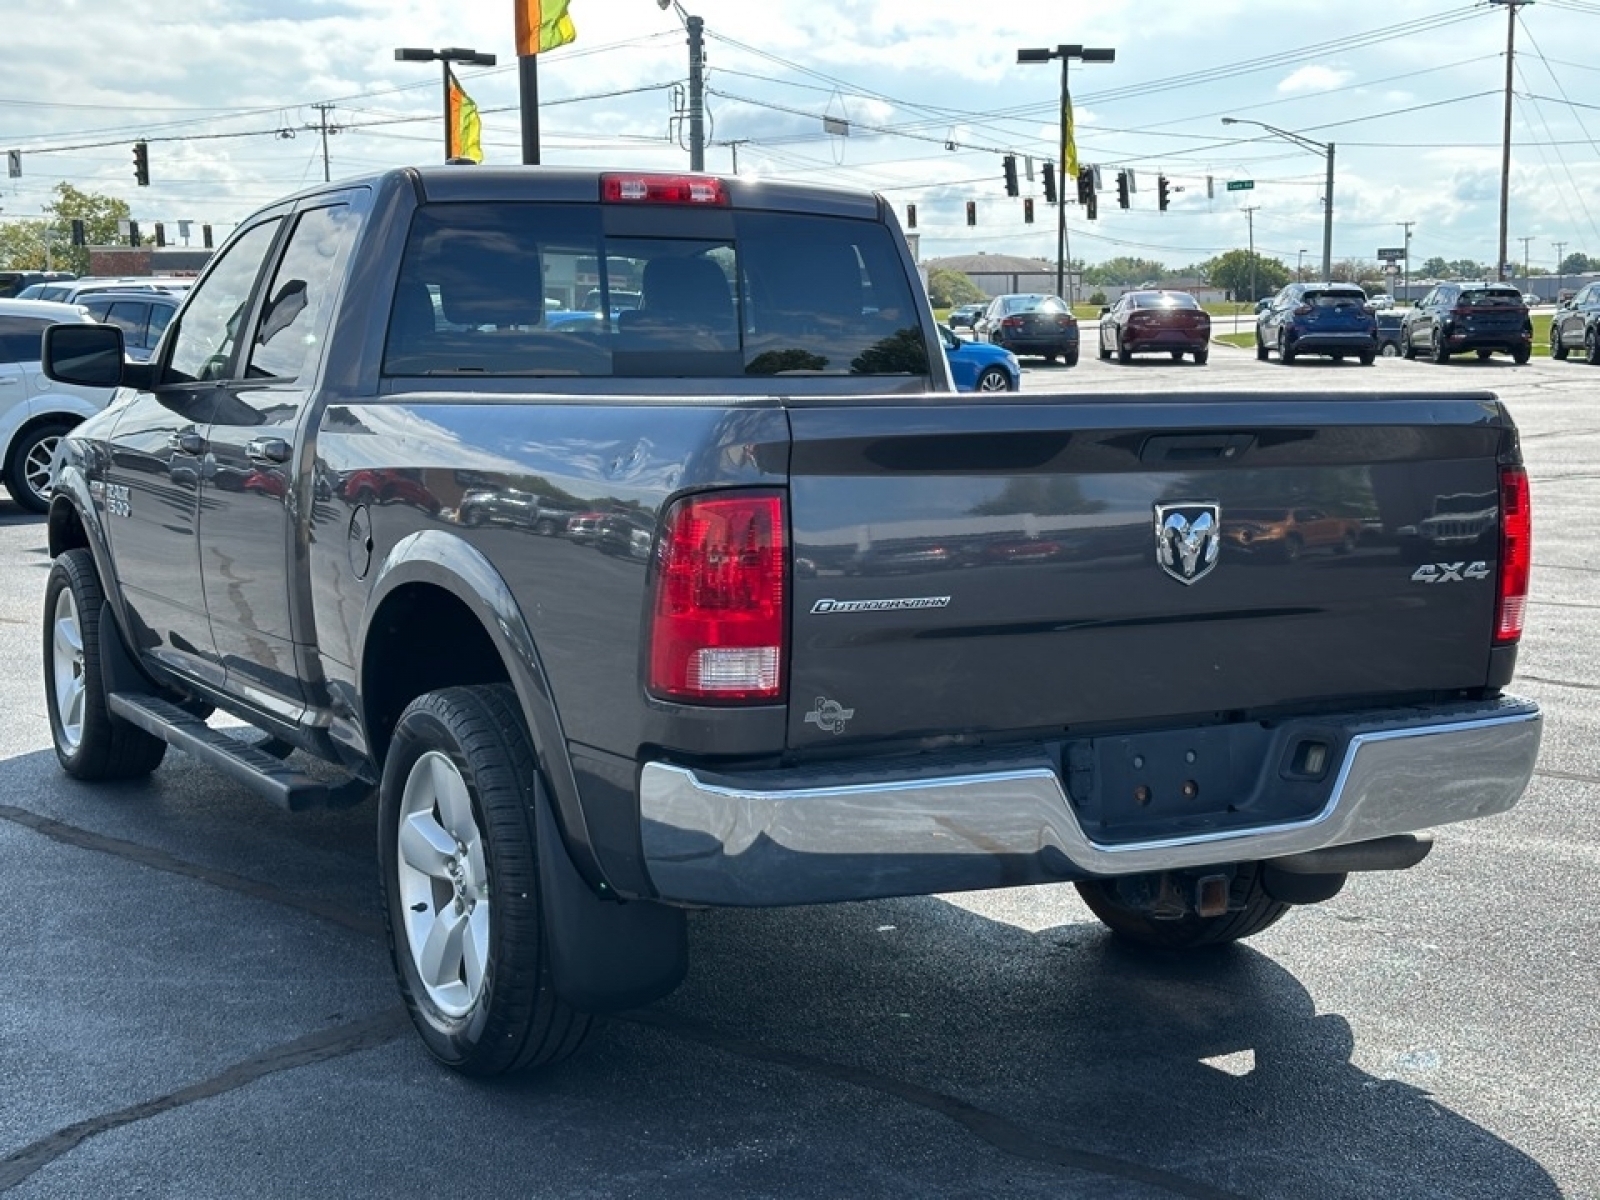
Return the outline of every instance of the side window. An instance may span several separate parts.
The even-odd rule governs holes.
[[[0,363],[33,362],[39,360],[42,334],[49,322],[27,317],[0,315]]]
[[[102,322],[122,327],[127,344],[136,347],[146,346],[145,331],[149,303],[142,301],[116,301],[107,307],[103,305],[97,316]]]
[[[251,345],[247,375],[254,377],[298,378],[314,370],[320,358],[325,322],[330,313],[334,290],[355,233],[356,219],[346,204],[310,210],[300,215],[269,289]]]
[[[194,288],[172,346],[167,373],[169,382],[190,382],[224,378],[249,304],[251,291],[282,220],[275,218],[250,229],[228,248],[205,279]]]

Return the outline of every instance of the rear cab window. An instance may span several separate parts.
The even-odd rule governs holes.
[[[1521,292],[1513,288],[1505,287],[1492,287],[1488,288],[1463,289],[1458,302],[1459,306],[1488,308],[1499,307],[1526,307]]]
[[[388,376],[595,377],[927,376],[931,369],[918,309],[890,229],[867,219],[726,208],[609,211],[600,204],[464,201],[428,203],[415,213],[402,260],[385,347],[383,371]]]

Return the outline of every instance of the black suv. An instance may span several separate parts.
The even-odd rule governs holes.
[[[1588,363],[1600,365],[1600,283],[1590,283],[1569,300],[1561,302],[1553,315],[1550,330],[1550,354],[1555,359],[1565,359],[1572,350],[1581,350]]]
[[[1490,282],[1454,282],[1437,284],[1406,316],[1401,333],[1401,353],[1410,360],[1425,352],[1437,363],[1446,362],[1452,354],[1473,351],[1482,361],[1497,351],[1508,353],[1516,364],[1527,363],[1532,351],[1532,322],[1521,292],[1509,284]]]
[[[1327,355],[1338,361],[1348,355],[1359,358],[1362,365],[1371,366],[1378,351],[1377,323],[1363,289],[1353,283],[1324,282],[1320,283],[1291,283],[1281,290],[1257,315],[1256,350],[1258,360],[1266,361],[1270,351],[1277,351],[1282,363],[1291,364],[1299,354]]]

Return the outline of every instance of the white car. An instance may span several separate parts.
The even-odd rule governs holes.
[[[40,370],[40,347],[43,330],[54,323],[95,323],[89,311],[77,304],[0,298],[0,476],[13,501],[27,511],[44,512],[48,508],[50,469],[56,446],[63,435],[86,418],[105,407],[114,391],[52,382]]]
[[[1381,293],[1372,295],[1368,302],[1368,307],[1376,311],[1391,309],[1394,305],[1394,301],[1392,297],[1387,294]]]

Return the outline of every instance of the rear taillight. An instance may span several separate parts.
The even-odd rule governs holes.
[[[1531,569],[1531,498],[1526,470],[1520,467],[1503,467],[1500,476],[1501,508],[1501,541],[1495,643],[1501,644],[1513,643],[1520,639],[1523,629]]]
[[[783,497],[771,492],[737,492],[689,497],[674,504],[664,517],[651,628],[648,689],[653,696],[682,701],[769,701],[780,697],[784,652],[785,604],[785,533]]]
[[[1313,306],[1306,304],[1298,305],[1294,310],[1294,315],[1299,316],[1305,316],[1310,315],[1313,311]]]
[[[601,177],[601,197],[606,202],[728,206],[730,201],[722,179],[710,176],[640,174],[636,175],[608,174]]]

